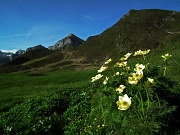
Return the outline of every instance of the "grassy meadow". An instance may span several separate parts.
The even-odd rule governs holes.
[[[0,115],[4,116],[8,117],[13,111],[13,107],[15,106],[14,111],[18,112],[17,111],[23,102],[25,107],[30,105],[26,102],[30,100],[33,104],[35,101],[29,99],[34,99],[38,97],[46,98],[49,94],[56,93],[61,97],[65,96],[64,97],[65,100],[68,100],[67,108],[65,109],[66,113],[62,115],[62,111],[58,116],[61,116],[61,119],[57,122],[60,122],[63,126],[61,130],[66,130],[65,134],[72,134],[75,132],[82,134],[103,134],[108,132],[111,134],[117,134],[112,127],[112,129],[108,126],[104,130],[104,123],[100,126],[95,124],[99,129],[95,129],[91,131],[87,132],[87,128],[85,126],[84,130],[79,129],[80,132],[73,128],[80,126],[84,125],[83,119],[86,119],[90,112],[91,112],[90,108],[93,107],[89,104],[92,102],[92,97],[97,96],[93,94],[99,87],[92,85],[91,78],[97,74],[97,69],[79,70],[61,70],[53,72],[36,72],[35,74],[31,74],[23,72],[0,74]],[[161,56],[167,53],[173,55],[168,60],[166,75],[169,78],[171,78],[177,81],[180,86],[180,53],[180,43],[170,43],[162,49],[157,51],[151,51],[146,57],[147,62],[148,60],[148,65],[153,66],[158,66],[163,73],[165,63]],[[130,65],[134,65],[136,63],[143,63],[143,57],[135,57],[131,56],[129,62],[130,60]],[[48,128],[43,131],[36,128],[36,134],[56,134],[51,132],[54,130],[49,130],[45,133],[46,130],[51,128],[51,126],[43,126]],[[55,111],[53,114],[47,112],[52,115],[51,119],[54,118],[53,120],[55,121],[57,116]],[[29,134],[34,133],[35,129],[32,129],[32,132],[27,130],[22,133]],[[6,133],[9,134],[12,129],[6,125],[7,127]],[[111,68],[109,72],[114,72],[114,70],[118,71],[118,68]],[[13,131],[20,133],[21,128],[17,126],[18,131]],[[49,106],[49,100],[47,103],[44,101],[46,105],[47,109]],[[10,112],[4,115],[4,112],[8,112],[10,108]],[[65,115],[66,119],[62,119],[63,115]],[[50,118],[45,114],[42,115],[46,117]],[[30,115],[31,119],[35,117]],[[92,119],[96,119],[93,115]],[[88,125],[89,129],[92,125]],[[74,127],[70,124],[75,124]],[[179,131],[175,134],[179,134],[180,128]],[[41,126],[45,123],[42,122]],[[171,112],[174,108],[171,108]],[[108,71],[106,74],[109,75]],[[161,129],[162,131],[165,126]],[[40,125],[35,125],[38,127]],[[159,132],[162,134],[164,132]],[[61,123],[65,123],[64,125]],[[116,61],[113,62],[116,63]],[[111,123],[111,121],[108,122]]]
[[[87,70],[85,71],[60,71],[49,73],[44,73],[40,75],[34,74],[35,75],[30,75],[26,73],[17,73],[1,74],[0,77],[0,112],[6,111],[10,108],[14,106],[15,104],[20,103],[30,98],[36,97],[39,96],[47,96],[52,93],[55,92],[63,91],[63,89],[68,88],[84,88],[90,85],[90,80],[92,75],[93,76],[94,75],[96,71],[92,70]]]

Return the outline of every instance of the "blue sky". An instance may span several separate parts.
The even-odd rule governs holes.
[[[0,0],[0,50],[5,51],[15,51],[20,49],[24,49],[41,44],[46,47],[53,45],[59,40],[72,33],[85,40],[90,36],[96,35],[101,33],[105,30],[110,27],[114,24],[125,14],[131,9],[149,9],[154,8],[172,10],[180,11],[180,0]]]

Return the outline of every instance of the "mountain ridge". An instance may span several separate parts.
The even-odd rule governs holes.
[[[157,50],[163,48],[164,45],[165,47],[165,42],[168,40],[178,40],[177,37],[169,35],[170,34],[166,32],[166,30],[171,31],[179,31],[180,29],[180,12],[172,11],[168,10],[154,9],[145,9],[141,10],[131,10],[126,14],[122,17],[121,16],[120,20],[111,27],[104,31],[100,34],[92,39],[93,40],[88,40],[84,43],[78,47],[79,50],[84,51],[86,56],[92,56],[91,54],[93,53],[97,55],[101,53],[97,53],[102,51],[103,58],[104,57],[108,56],[106,55],[109,55],[109,57],[120,57],[124,52],[128,52],[140,49],[146,49]],[[87,50],[91,50],[89,49],[94,47],[97,48],[90,51],[85,51]]]
[[[65,69],[74,69],[83,67],[82,69],[88,66],[93,66],[91,65],[99,66],[103,62],[109,58],[118,59],[125,53],[129,52],[133,52],[139,49],[151,49],[151,52],[157,52],[167,46],[171,43],[180,42],[179,36],[180,26],[180,12],[168,10],[154,9],[144,9],[142,10],[131,10],[126,14],[122,17],[121,17],[119,21],[109,28],[105,30],[101,33],[99,35],[91,36],[84,42],[80,45],[74,48],[70,48],[69,50],[52,50],[54,56],[47,55],[46,54],[47,58],[39,59],[39,63],[44,63],[49,64],[48,61],[55,61],[51,58],[57,59],[56,64],[53,65],[53,67],[47,67],[46,65],[48,71],[54,70]],[[32,58],[31,61],[32,63],[28,65],[30,68],[25,67],[29,70],[34,68]],[[3,68],[9,67],[4,65],[4,67],[0,69],[0,72],[4,71]],[[75,61],[75,57],[79,57],[79,61]],[[17,65],[22,68],[25,68],[23,65]],[[40,66],[35,68],[43,67],[43,64]],[[59,54],[60,59],[56,58]]]
[[[62,39],[56,42],[53,46],[49,46],[48,49],[52,50],[63,49],[67,49],[79,46],[81,44],[85,41],[75,35],[71,33],[65,37]]]
[[[69,34],[65,37],[58,41],[52,46],[47,47],[47,48],[44,46],[40,44],[32,47],[29,47],[25,50],[18,50],[18,51],[14,53],[5,52],[3,53],[4,52],[0,52],[4,54],[1,55],[0,53],[0,66],[1,66],[19,57],[26,52],[33,50],[46,49],[52,50],[65,49],[69,49],[75,47],[76,47],[84,42],[84,40],[83,40],[72,33]]]
[[[4,52],[0,51],[0,66],[1,66],[19,57],[23,55],[25,51],[23,50],[19,50],[15,53],[9,52]]]

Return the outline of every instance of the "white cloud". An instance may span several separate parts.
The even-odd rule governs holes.
[[[91,21],[93,21],[93,18],[87,15],[83,15],[84,17]]]
[[[67,23],[67,24],[59,22],[45,22],[47,23],[42,23],[36,24],[29,28],[25,33],[26,34],[12,34],[8,36],[2,36],[5,37],[9,37],[7,38],[3,38],[3,40],[0,40],[0,50],[11,52],[14,52],[20,49],[26,50],[27,48],[35,46],[39,44],[41,44],[46,47],[54,45],[57,41],[63,38],[69,34],[74,32],[75,31],[76,33],[73,34],[77,34],[75,27]],[[2,38],[1,36],[0,38]]]
[[[14,49],[12,50],[0,50],[3,52],[10,52],[15,53],[19,50]]]
[[[21,36],[25,36],[27,34],[16,34],[12,35],[2,36],[0,38],[4,38],[13,37]]]
[[[97,20],[95,21],[100,20],[105,20],[110,19],[105,15],[97,13],[93,13],[95,14],[87,15],[83,15],[84,18],[90,20],[90,21],[94,21]]]

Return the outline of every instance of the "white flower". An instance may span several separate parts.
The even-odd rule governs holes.
[[[130,99],[126,93],[124,96],[119,96],[119,100],[116,102],[118,106],[118,109],[121,110],[126,110],[130,107],[131,103],[131,96]]]
[[[129,58],[132,53],[127,53],[127,54],[123,56],[120,60],[123,61],[125,61]]]
[[[117,76],[121,74],[118,72],[115,73],[116,77]]]
[[[116,87],[116,91],[119,91],[119,93],[122,93],[123,91],[126,87],[127,86],[121,85],[117,88]]]
[[[91,82],[93,82],[101,78],[103,75],[100,74],[96,75],[97,76],[90,78],[92,79]]]
[[[150,52],[150,49],[143,51],[140,50],[135,52],[134,55],[135,56],[140,55],[144,55]]]
[[[108,80],[108,77],[106,77],[106,78],[103,82],[104,85],[107,84]]]
[[[133,53],[126,53],[128,54],[124,55],[126,58],[131,57],[129,56]]]
[[[102,72],[108,69],[108,66],[102,66],[98,71],[98,72]]]
[[[105,64],[109,64],[112,60],[111,58],[109,59],[105,62]]]
[[[142,55],[142,51],[140,49],[138,52],[137,50],[134,54],[134,56],[141,55]]]
[[[144,51],[142,51],[143,56],[144,55],[150,52],[150,49]]]
[[[138,83],[138,79],[132,77],[128,77],[128,83],[131,84],[137,84]]]
[[[145,86],[148,87],[153,87],[155,84],[154,79],[148,78],[149,79],[145,82]]]
[[[165,61],[172,56],[173,55],[171,55],[167,53],[167,54],[161,56],[164,60]]]
[[[148,78],[148,81],[151,83],[155,82],[154,81],[154,79]]]
[[[139,70],[137,70],[136,73],[132,73],[132,77],[135,79],[140,80],[143,76],[143,71]]]
[[[137,71],[141,70],[141,71],[146,67],[142,64],[137,63],[135,66],[137,67],[133,70]]]
[[[127,65],[127,61],[124,61],[120,63],[119,64],[118,66],[120,67],[123,67]]]

